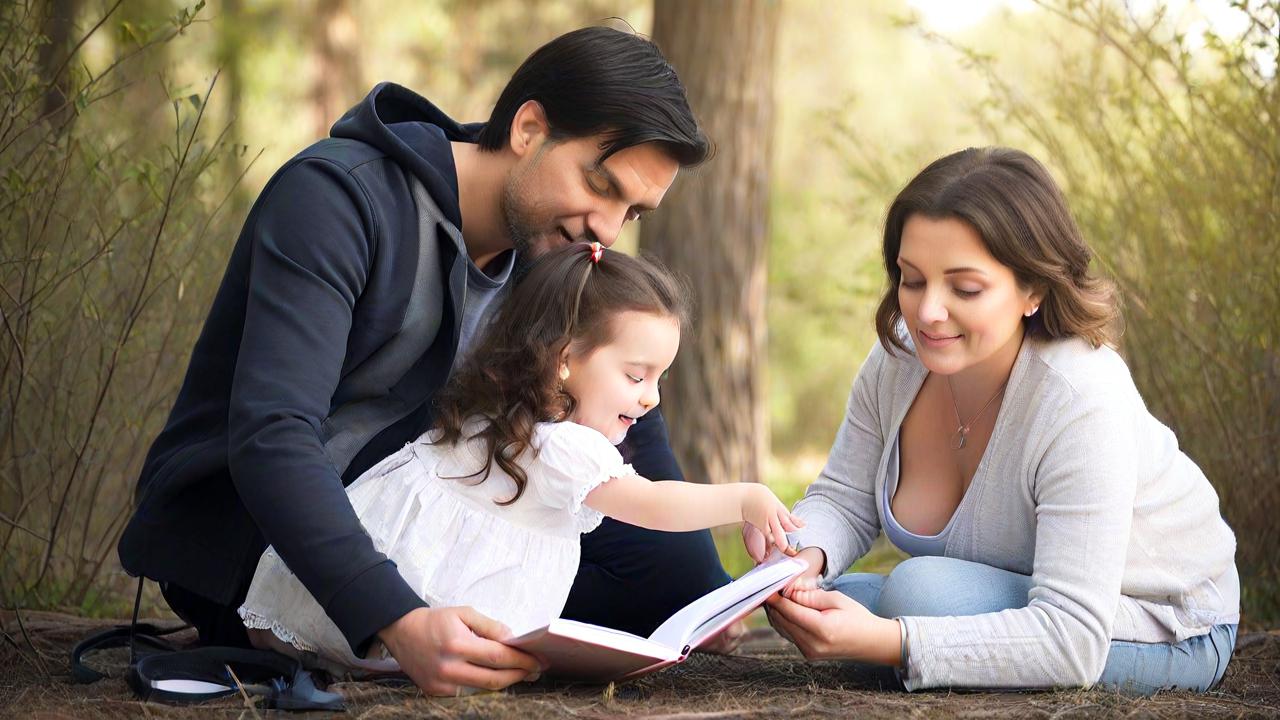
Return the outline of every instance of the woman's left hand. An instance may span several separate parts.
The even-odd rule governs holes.
[[[891,665],[899,665],[901,636],[897,620],[878,617],[854,600],[839,592],[816,589],[794,589],[788,596],[776,593],[767,600],[767,611],[771,623],[778,632],[796,645],[806,659],[847,659]]]

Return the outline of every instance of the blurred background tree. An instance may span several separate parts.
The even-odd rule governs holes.
[[[650,247],[697,282],[701,312],[666,391],[667,409],[690,477],[764,480],[793,500],[818,471],[839,424],[850,382],[875,339],[870,317],[884,281],[878,263],[880,222],[894,192],[930,160],[963,146],[999,143],[1021,147],[1040,157],[1063,184],[1087,238],[1125,293],[1123,349],[1147,402],[1216,485],[1239,542],[1247,622],[1280,622],[1280,575],[1275,558],[1280,432],[1280,240],[1280,101],[1277,97],[1277,0],[970,0],[889,0],[833,6],[814,0],[720,4],[635,0],[383,0],[216,0],[17,0],[0,6],[0,314],[0,603],[119,614],[131,598],[113,552],[143,453],[163,422],[247,207],[274,171],[382,79],[412,87],[461,120],[482,120],[515,66],[536,47],[566,30],[601,22],[654,35],[689,85],[691,100],[720,148],[713,162],[682,177],[657,216],[625,234],[622,248]],[[734,573],[746,567],[734,533],[727,533],[721,551]],[[900,556],[881,544],[865,566],[886,569]]]
[[[653,38],[679,73],[705,132],[715,143],[715,157],[705,167],[680,175],[657,211],[641,225],[640,250],[650,251],[690,280],[695,310],[695,326],[682,338],[680,354],[663,389],[665,414],[673,428],[672,447],[687,477],[700,482],[762,481],[768,441],[763,372],[766,364],[765,267],[768,222],[777,32],[780,2],[771,0],[684,2],[680,0],[656,0]]]

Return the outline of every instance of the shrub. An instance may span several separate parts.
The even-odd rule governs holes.
[[[212,223],[234,183],[219,161],[234,150],[207,128],[204,112],[213,84],[202,95],[177,90],[164,80],[168,48],[194,20],[203,3],[153,24],[120,21],[117,3],[63,49],[41,35],[41,3],[21,2],[0,6],[0,206],[0,476],[0,586],[5,606],[72,606],[83,611],[118,596],[99,582],[104,567],[115,567],[114,545],[131,510],[134,481],[149,443],[164,420],[217,279],[204,259],[224,257],[231,238]],[[120,31],[115,39],[104,37],[113,26]]]

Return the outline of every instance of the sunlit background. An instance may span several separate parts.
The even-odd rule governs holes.
[[[1275,72],[1277,2],[951,0],[782,1],[774,73],[776,110],[770,174],[767,315],[768,482],[788,500],[798,498],[820,468],[840,421],[851,380],[875,339],[871,318],[884,282],[878,259],[880,222],[892,194],[928,161],[961,147],[999,143],[1022,147],[1044,160],[1066,189],[1103,271],[1116,276],[1127,299],[1124,350],[1148,403],[1210,476],[1240,537],[1247,609],[1257,617],[1280,618],[1275,559],[1280,393],[1277,185],[1280,161]],[[249,204],[280,164],[315,140],[377,81],[395,81],[418,92],[461,121],[483,120],[514,67],[537,46],[570,29],[601,22],[651,33],[651,0],[298,0],[225,0],[196,6],[162,0],[61,2],[74,10],[73,38],[89,36],[74,72],[81,84],[114,72],[110,95],[79,108],[75,150],[51,149],[84,184],[79,204],[58,212],[69,231],[36,247],[17,223],[4,236],[6,310],[41,306],[30,327],[42,343],[5,349],[3,436],[6,602],[118,613],[124,578],[112,553],[141,459],[172,401],[190,346]],[[195,151],[209,151],[201,176],[180,184],[158,262],[145,261],[148,229],[108,253],[76,255],[76,237],[91,245],[113,225],[153,228],[182,139],[202,109]],[[39,209],[70,202],[17,152],[45,153],[34,132],[0,150],[6,212],[22,207],[27,227],[39,227]],[[52,298],[23,306],[29,280],[57,263],[31,264],[41,251],[51,258],[91,257],[101,271],[70,270]],[[155,286],[132,324],[111,321],[144,264]],[[18,83],[38,52],[5,50],[15,97],[38,98],[42,83]],[[726,564],[739,573],[746,561],[730,533],[719,537]],[[34,4],[18,2],[2,16],[12,36]],[[897,555],[881,548],[869,564],[885,568]],[[622,247],[637,245],[633,228]]]

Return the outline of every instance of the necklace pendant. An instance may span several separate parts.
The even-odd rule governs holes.
[[[966,446],[968,428],[961,426],[952,434],[950,446],[952,450],[958,451],[962,449]]]

